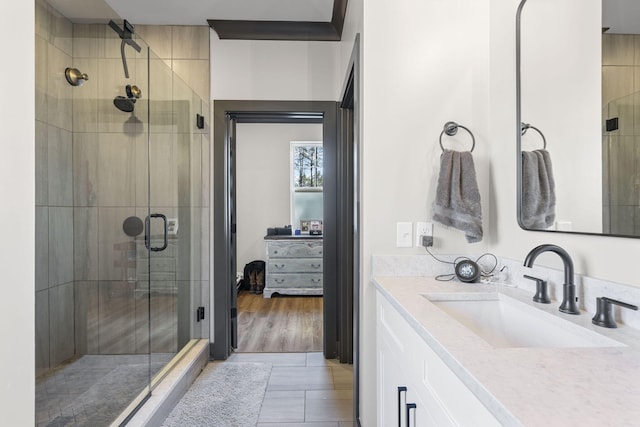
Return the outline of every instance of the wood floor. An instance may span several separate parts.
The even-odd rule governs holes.
[[[279,296],[268,298],[243,291],[238,296],[238,345],[237,352],[319,352],[323,350],[322,344],[323,332],[323,298],[318,296]]]

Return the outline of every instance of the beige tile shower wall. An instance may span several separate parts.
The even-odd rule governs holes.
[[[640,129],[636,123],[640,123],[639,118],[640,94],[640,35],[620,34],[604,34],[602,42],[602,101],[604,118],[619,117],[619,129],[609,134],[610,138],[603,138],[605,182],[605,193],[609,197],[604,199],[605,225],[607,231],[616,234],[632,235],[640,233],[640,198],[636,189],[640,172]],[[611,101],[617,101],[615,104],[608,105]]]
[[[602,105],[605,106],[611,101],[631,94],[640,91],[640,35],[612,34],[604,34],[602,39],[603,91]]]
[[[35,48],[36,68],[35,72],[36,136],[36,237],[35,241],[36,259],[35,299],[36,303],[36,375],[41,375],[74,355],[74,343],[73,250],[74,240],[72,167],[73,163],[72,120],[72,88],[66,81],[64,74],[65,68],[72,66],[73,43],[72,38],[72,24],[42,1],[36,0],[35,5]]]
[[[190,337],[208,337],[208,330],[194,320],[193,309],[207,299],[203,289],[208,289],[208,264],[209,254],[208,229],[209,131],[195,128],[195,114],[209,117],[208,86],[194,94],[198,81],[208,82],[208,59],[202,59],[208,52],[208,29],[195,27],[187,29],[161,26],[148,27],[136,26],[136,35],[141,46],[150,45],[152,52],[147,73],[147,57],[126,50],[131,80],[124,79],[117,35],[106,26],[77,24],[74,28],[74,59],[77,64],[95,73],[95,78],[74,95],[74,163],[76,308],[77,348],[78,353],[173,352]],[[145,207],[150,199],[151,210],[179,220],[178,234],[166,251],[152,254],[150,277],[148,267],[148,255],[138,244],[126,246],[131,239],[122,233],[122,219],[134,215],[143,218],[148,214]],[[137,102],[134,113],[138,121],[124,121],[129,116],[115,109],[111,100],[122,92],[126,83],[139,85],[143,92],[143,100],[150,99],[152,108],[148,123],[147,102]],[[198,79],[180,76],[172,68],[173,51],[177,59],[197,68],[206,62],[207,67]],[[145,307],[147,293],[145,281],[151,277],[151,314]],[[151,235],[161,235],[160,221],[153,221]],[[147,163],[146,137],[150,136],[149,169]],[[134,268],[127,264],[133,251],[136,262]],[[152,185],[148,199],[147,177],[149,173]],[[180,296],[190,294],[184,305]],[[174,50],[173,33],[178,39]],[[187,46],[183,53],[178,46]]]
[[[209,42],[209,26],[171,26],[137,25],[136,30],[137,34],[144,39],[159,58],[164,60],[178,76],[204,100],[210,100],[209,77],[209,59],[210,55]]]

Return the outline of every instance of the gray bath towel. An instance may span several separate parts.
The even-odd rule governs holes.
[[[450,227],[464,231],[467,242],[472,243],[481,241],[483,236],[481,201],[476,178],[476,174],[473,159],[471,152],[462,152],[445,150],[441,156],[441,163],[436,196],[433,209],[433,220]]]
[[[555,218],[555,208],[556,202],[555,187],[550,156],[548,151],[542,149],[529,152],[522,152],[522,195],[521,218],[522,223],[526,228],[539,229],[546,229],[553,225]]]

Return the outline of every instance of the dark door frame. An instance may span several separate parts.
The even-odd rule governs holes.
[[[347,341],[351,346],[346,353],[342,348],[342,354],[350,354],[353,365],[353,379],[354,419],[360,427],[360,394],[359,390],[360,370],[359,329],[360,321],[360,280],[361,254],[360,245],[361,241],[360,228],[361,219],[360,202],[360,155],[360,145],[361,141],[360,128],[360,114],[361,110],[360,99],[360,74],[361,70],[360,57],[360,34],[356,34],[346,76],[341,93],[340,112],[340,132],[341,174],[340,183],[343,188],[340,209],[349,214],[341,219],[341,228],[344,234],[352,235],[351,239],[341,240],[340,249],[342,256],[351,263],[350,268],[342,268],[340,272],[342,281],[350,284],[341,288],[340,297],[340,308],[342,329],[341,336],[349,335],[348,329],[352,328],[352,335]]]
[[[210,354],[215,359],[226,359],[232,350],[235,320],[237,313],[235,303],[235,280],[236,270],[233,265],[235,239],[234,194],[235,190],[233,181],[234,163],[235,123],[323,123],[324,160],[323,269],[324,294],[323,299],[323,345],[325,358],[332,359],[337,358],[339,345],[338,308],[338,278],[337,273],[339,237],[337,223],[339,218],[338,205],[339,194],[338,171],[338,103],[331,101],[260,101],[216,100],[214,104],[213,172],[214,176],[213,194],[213,280],[213,316],[214,326]]]

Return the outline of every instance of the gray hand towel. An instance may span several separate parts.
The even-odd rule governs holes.
[[[548,150],[535,150],[530,152],[522,152],[522,195],[521,218],[522,223],[526,228],[539,229],[546,229],[553,225],[555,218],[555,208],[556,202],[555,187],[550,156]]]
[[[471,152],[462,152],[445,150],[441,156],[441,164],[437,187],[436,197],[433,209],[433,220],[445,225],[465,232],[466,240],[470,243],[478,242],[482,240],[483,235],[481,201],[477,183],[474,164]]]

